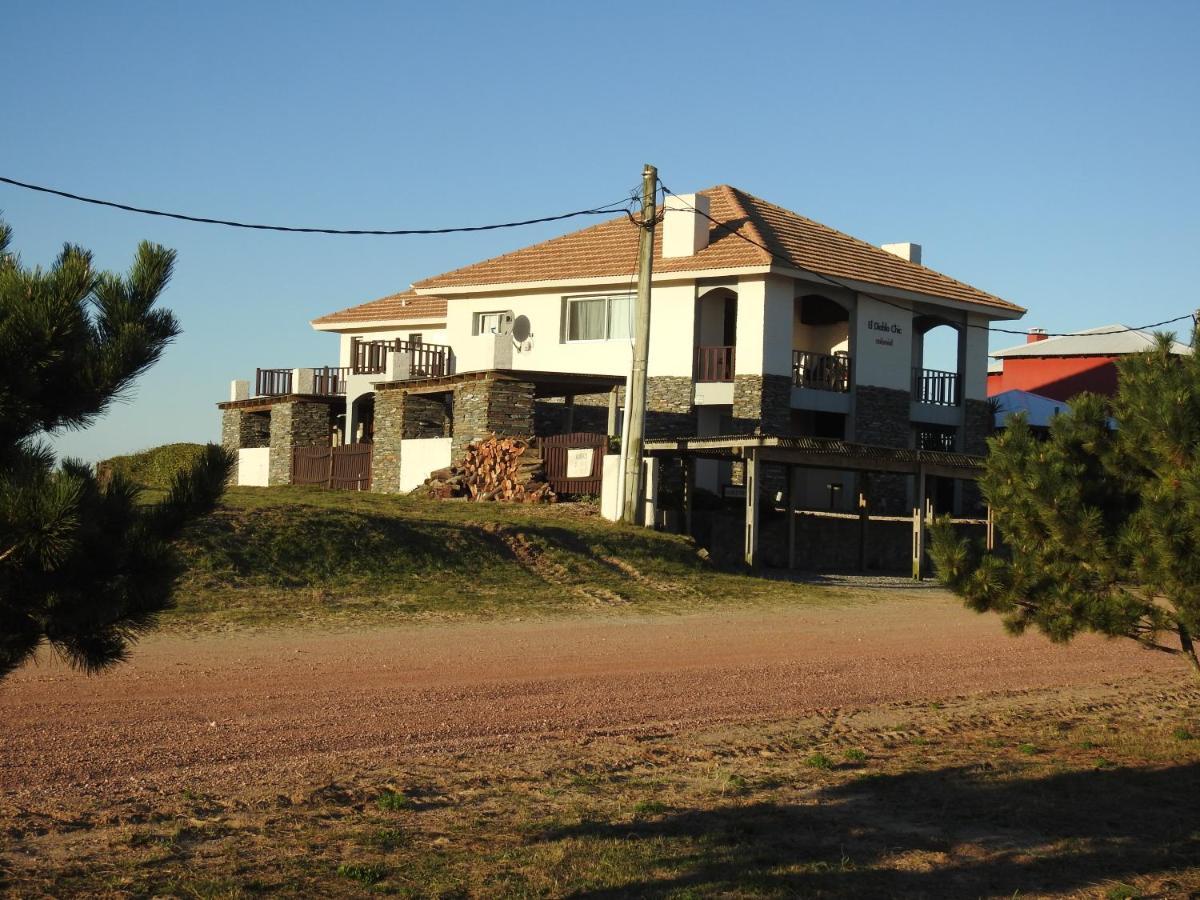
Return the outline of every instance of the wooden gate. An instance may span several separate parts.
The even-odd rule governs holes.
[[[293,448],[292,484],[314,484],[334,489],[349,490],[369,490],[371,485],[372,444],[350,444],[336,447],[325,446]]]
[[[546,478],[555,492],[561,494],[600,494],[603,468],[603,459],[608,447],[608,438],[605,434],[577,432],[538,438],[538,445],[543,457]]]

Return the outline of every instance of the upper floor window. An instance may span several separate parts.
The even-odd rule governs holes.
[[[634,306],[632,295],[567,298],[565,311],[566,319],[565,335],[567,341],[590,341],[626,339],[632,334],[632,318]]]
[[[507,313],[502,311],[484,312],[475,313],[474,324],[474,335],[480,335],[496,334],[501,332],[501,328]]]

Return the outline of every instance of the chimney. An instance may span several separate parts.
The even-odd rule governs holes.
[[[891,243],[882,245],[882,249],[887,252],[916,264],[921,264],[922,254],[922,248],[920,244],[909,242],[902,242],[900,243]]]
[[[708,245],[710,220],[706,218],[710,209],[709,198],[698,194],[667,196],[664,203],[663,240],[662,245],[664,258],[693,256]]]
[[[1044,328],[1030,328],[1027,337],[1027,344],[1035,343],[1046,340],[1047,336]]]

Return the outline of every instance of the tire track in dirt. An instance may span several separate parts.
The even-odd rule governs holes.
[[[549,559],[543,550],[532,543],[525,534],[515,529],[493,523],[488,523],[481,526],[482,533],[509,553],[526,571],[549,584],[565,588],[584,599],[600,605],[623,604],[628,602],[628,598],[605,588],[584,584],[570,572],[566,566]]]

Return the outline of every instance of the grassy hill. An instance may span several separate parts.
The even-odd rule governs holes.
[[[716,605],[816,599],[829,593],[819,589],[716,571],[686,538],[610,523],[586,505],[529,506],[445,501],[293,487],[230,489],[220,510],[189,529],[182,547],[190,568],[179,595],[179,605],[166,621],[184,625],[252,625],[305,622],[332,624],[371,621],[418,621],[585,612],[687,611]]]
[[[204,445],[195,443],[176,443],[159,446],[131,454],[113,457],[97,464],[97,473],[103,482],[115,474],[122,474],[129,480],[147,489],[164,491],[170,488],[172,479],[175,473],[192,465],[198,457]]]

